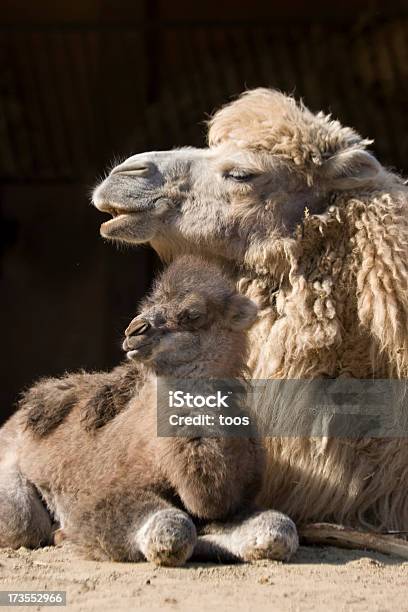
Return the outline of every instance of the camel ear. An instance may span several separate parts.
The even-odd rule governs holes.
[[[226,316],[230,328],[236,330],[247,330],[255,322],[258,313],[258,309],[255,303],[248,298],[239,294],[235,294],[229,301]]]
[[[332,187],[334,189],[345,189],[360,188],[374,181],[382,170],[382,166],[372,154],[362,149],[357,149],[339,153],[329,158],[323,165],[322,169],[324,177]]]

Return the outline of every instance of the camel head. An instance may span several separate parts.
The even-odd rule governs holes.
[[[102,224],[100,233],[107,239],[135,244],[150,243],[164,260],[170,260],[180,253],[198,253],[208,258],[215,257],[241,264],[250,245],[289,239],[305,215],[324,214],[333,192],[371,188],[383,171],[381,165],[365,148],[369,141],[363,140],[355,131],[320,113],[315,115],[292,98],[271,90],[258,89],[249,92],[217,112],[209,124],[209,148],[199,149],[186,147],[169,151],[150,152],[134,155],[112,169],[107,178],[94,190],[93,202],[98,209],[112,215],[112,219]]]
[[[250,299],[237,293],[231,281],[212,263],[190,256],[183,256],[174,261],[156,282],[153,292],[143,303],[138,314],[130,323],[126,331],[123,347],[129,359],[143,362],[160,373],[174,374],[175,369],[187,366],[192,369],[197,377],[210,377],[213,373],[213,369],[232,375],[240,373],[245,364],[246,346],[246,331],[255,321],[257,314],[257,307]]]

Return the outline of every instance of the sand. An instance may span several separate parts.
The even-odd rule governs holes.
[[[408,562],[378,554],[358,551],[349,551],[327,547],[301,547],[291,563],[261,561],[253,564],[231,565],[189,564],[182,568],[159,568],[147,563],[132,564],[88,561],[79,558],[68,543],[58,547],[50,547],[32,551],[22,548],[16,551],[9,549],[0,550],[0,590],[65,590],[67,594],[67,609],[93,611],[164,610],[185,611],[202,610],[243,611],[362,611],[379,612],[391,610],[401,612],[408,610]],[[31,608],[21,607],[17,609],[41,609],[35,606]]]

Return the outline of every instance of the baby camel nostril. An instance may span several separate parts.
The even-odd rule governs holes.
[[[144,162],[126,161],[118,166],[117,166],[111,171],[111,175],[115,174],[132,175],[143,177],[149,176],[155,172],[156,168],[155,164],[151,162]]]
[[[126,328],[125,335],[128,337],[132,336],[141,335],[147,332],[151,327],[151,325],[147,322],[143,320],[135,320],[135,321],[131,323],[127,329]]]

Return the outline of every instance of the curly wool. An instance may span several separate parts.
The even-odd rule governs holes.
[[[251,333],[250,367],[254,378],[292,379],[347,376],[357,378],[408,378],[408,190],[398,176],[383,170],[368,187],[331,191],[326,211],[318,215],[306,214],[294,235],[286,237],[270,236],[269,240],[250,244],[246,252],[245,265],[239,287],[261,305],[260,321]],[[408,530],[408,446],[405,438],[384,439],[298,438],[268,438],[268,472],[260,502],[282,510],[299,522],[330,520],[369,528]],[[309,184],[314,184],[323,161],[340,152],[364,148],[370,141],[362,139],[355,131],[320,113],[315,115],[292,99],[279,93],[261,89],[250,92],[216,113],[210,124],[209,141],[212,146],[231,141],[237,146],[283,156],[305,175]],[[302,418],[295,400],[287,405],[286,420],[295,422]],[[408,414],[395,414],[402,424],[407,424]],[[271,398],[264,398],[263,412],[269,409]]]
[[[362,148],[372,143],[372,140],[364,139],[354,130],[348,127],[343,127],[340,122],[321,112],[316,115],[302,104],[297,104],[293,98],[273,90],[259,88],[245,93],[233,103],[219,110],[209,122],[208,140],[211,147],[232,140],[236,146],[248,150],[260,152],[265,151],[274,155],[280,155],[292,161],[301,169],[312,177],[315,168],[321,166],[324,160],[345,149]]]

